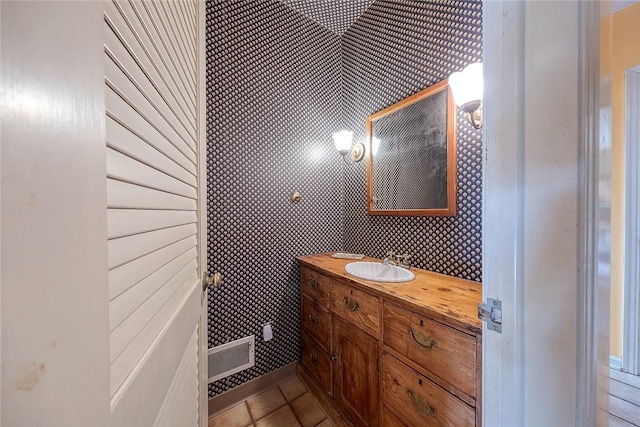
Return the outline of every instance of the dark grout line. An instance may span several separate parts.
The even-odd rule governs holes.
[[[252,422],[250,424],[255,426],[256,421],[253,416],[248,405],[247,400],[249,399],[247,399],[243,402],[248,413]]]
[[[290,404],[290,402],[287,402],[287,406],[289,406],[290,411],[293,413],[294,417],[300,426],[302,426],[302,422],[301,421],[298,417],[296,413],[293,409],[293,408]]]

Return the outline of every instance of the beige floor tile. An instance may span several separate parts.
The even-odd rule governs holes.
[[[326,415],[314,396],[310,393],[307,393],[302,396],[294,400],[290,404],[296,416],[302,425],[304,427],[313,427],[324,419]]]
[[[208,426],[211,427],[244,427],[251,424],[252,422],[249,412],[245,403],[243,402],[214,417],[209,419]]]
[[[295,376],[280,384],[279,386],[287,401],[291,401],[298,397],[307,392],[307,388],[297,376]]]
[[[256,420],[261,418],[278,408],[286,404],[286,401],[279,388],[276,386],[246,401],[252,416]]]
[[[297,421],[293,413],[288,405],[282,407],[259,420],[255,422],[255,427],[299,427],[300,425]]]
[[[326,419],[319,423],[316,427],[335,427],[335,426],[332,421],[328,418],[326,418]]]

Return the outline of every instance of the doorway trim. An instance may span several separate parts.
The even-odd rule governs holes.
[[[483,424],[488,425],[521,425],[553,419],[557,425],[594,425],[607,410],[608,375],[609,273],[599,268],[602,244],[608,242],[608,204],[602,209],[601,181],[598,168],[610,147],[609,69],[600,69],[600,29],[611,16],[604,2],[563,2],[557,5],[544,2],[485,1],[483,5],[485,80],[483,184],[483,277],[483,297],[499,298],[503,303],[503,335],[483,329]],[[556,218],[538,208],[548,199],[562,203],[552,206],[562,214]],[[562,231],[563,237],[554,238],[539,232],[542,226]],[[544,185],[555,180],[565,185],[562,190]],[[542,349],[541,344],[554,345],[556,356]],[[569,371],[553,366],[553,362],[576,367]],[[562,41],[562,47],[548,48],[554,38]],[[542,108],[546,97],[558,101]],[[552,79],[541,74],[541,68],[554,74]],[[570,25],[561,25],[562,17],[567,18]],[[537,316],[543,306],[545,316]]]
[[[636,167],[640,162],[640,125],[638,117],[640,113],[640,101],[638,96],[634,97],[629,94],[640,94],[640,65],[626,70],[625,75],[625,93],[626,97],[625,126],[625,244],[624,267],[624,311],[622,371],[635,375],[640,374],[640,243],[638,239],[640,235],[640,221],[638,217],[640,210],[640,198],[637,193],[640,189],[640,173]]]
[[[589,425],[609,425],[610,314],[611,196],[607,189],[611,189],[611,146],[612,140],[611,97],[612,10],[610,2],[580,2],[580,21],[579,137],[580,143],[579,196],[579,259],[577,343],[576,396],[576,426]]]

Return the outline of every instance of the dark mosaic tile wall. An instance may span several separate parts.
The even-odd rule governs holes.
[[[338,34],[343,34],[363,12],[372,4],[374,0],[280,0],[285,4],[323,26]]]
[[[342,162],[333,148],[330,134],[340,127],[340,37],[276,1],[216,0],[207,3],[207,104],[208,176],[207,201],[209,213],[208,271],[221,271],[225,284],[209,296],[209,348],[251,334],[256,334],[255,366],[209,385],[210,397],[299,359],[299,270],[295,256],[341,249],[343,232],[343,183]],[[262,325],[272,320],[275,338],[265,343],[262,339]],[[289,195],[294,189],[302,193],[302,201],[296,206],[289,201]]]
[[[481,61],[482,43],[481,36],[482,24],[481,1],[443,1],[377,0],[342,36],[343,96],[343,114],[345,127],[354,131],[356,140],[366,140],[365,121],[368,116],[422,89],[447,78],[452,72],[460,70],[469,63]],[[481,193],[482,189],[481,132],[472,128],[460,112],[457,120],[458,156],[458,213],[456,217],[387,217],[366,215],[366,171],[364,162],[347,168],[345,174],[345,250],[383,258],[388,250],[413,254],[412,264],[420,268],[481,282]]]
[[[481,280],[481,132],[471,128],[460,113],[458,119],[458,214],[456,218],[382,217],[366,216],[366,182],[364,162],[345,167],[333,148],[330,134],[343,126],[354,131],[357,140],[365,140],[365,117],[447,77],[452,72],[481,59],[481,1],[376,1],[341,37],[276,0],[216,0],[207,2],[207,104],[208,178],[207,199],[209,214],[208,270],[224,274],[224,285],[209,295],[209,347],[252,334],[256,335],[256,366],[209,385],[210,398],[299,358],[299,273],[295,256],[344,249],[381,257],[390,249],[413,254],[415,266],[477,281]],[[262,324],[273,321],[275,338],[265,344],[262,340]],[[302,193],[302,202],[294,206],[287,198],[294,189]]]

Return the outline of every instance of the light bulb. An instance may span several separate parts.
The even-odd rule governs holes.
[[[470,102],[478,101],[482,101],[483,97],[483,70],[482,63],[471,63],[461,72],[455,72],[450,75],[448,82],[450,87],[455,101],[458,106],[462,106]]]
[[[341,155],[345,155],[350,150],[352,143],[353,136],[353,132],[348,130],[341,130],[341,131],[333,133],[334,144],[336,149],[339,151]]]

